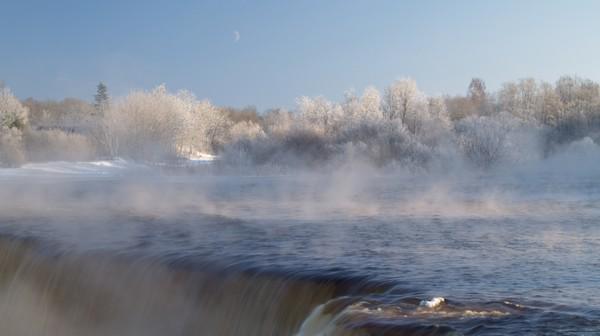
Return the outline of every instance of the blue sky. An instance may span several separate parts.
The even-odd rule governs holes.
[[[0,0],[0,77],[18,96],[57,99],[70,96],[90,100],[99,80],[105,81],[114,96],[120,96],[135,88],[147,89],[164,82],[172,90],[189,89],[201,98],[208,98],[217,104],[236,106],[255,105],[262,109],[274,106],[292,106],[296,97],[303,95],[322,95],[338,101],[348,89],[361,91],[370,84],[382,89],[396,78],[413,77],[427,94],[464,93],[471,77],[484,77],[490,89],[496,89],[505,81],[526,77],[553,81],[563,74],[574,74],[600,81],[600,1],[519,0],[491,1],[378,1],[374,0],[336,1],[194,1],[58,0],[52,1]]]

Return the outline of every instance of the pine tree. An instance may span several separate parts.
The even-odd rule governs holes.
[[[97,91],[94,97],[94,106],[98,112],[102,113],[104,110],[108,108],[110,100],[107,87],[104,83],[100,82],[97,86]]]

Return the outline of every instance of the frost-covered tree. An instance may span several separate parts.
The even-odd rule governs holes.
[[[289,134],[293,126],[295,121],[292,114],[287,110],[278,108],[269,110],[264,114],[263,119],[263,127],[266,133],[273,137],[282,138],[287,134]]]
[[[207,101],[197,101],[194,95],[186,91],[182,91],[176,94],[169,93],[163,84],[150,91],[135,91],[110,106],[104,113],[99,139],[102,146],[110,156],[123,156],[135,159],[149,160],[171,158],[178,156],[192,156],[201,153],[216,153],[229,139],[229,130],[231,126],[231,122],[224,112]]]
[[[264,132],[260,125],[251,121],[243,121],[233,125],[230,130],[230,139],[233,143],[246,140],[253,140],[257,138],[266,136]]]
[[[106,150],[113,156],[123,156],[136,159],[151,160],[160,160],[177,154],[178,143],[185,126],[185,117],[188,113],[189,106],[187,102],[175,95],[167,93],[166,86],[162,85],[151,91],[134,91],[105,111],[102,128],[102,135],[101,139]]]
[[[487,98],[486,85],[484,81],[480,78],[473,78],[470,83],[468,89],[468,97],[473,100],[475,101],[482,102],[486,100]]]
[[[554,129],[550,134],[549,143],[563,143],[579,139],[591,134],[597,133],[600,129],[600,86],[593,81],[571,76],[562,76],[556,83],[555,88],[556,94],[560,102],[560,110],[554,123]]]
[[[362,95],[360,101],[361,110],[363,118],[367,120],[380,120],[383,116],[381,106],[381,100],[382,100],[380,92],[373,86],[369,86],[364,90]]]
[[[505,83],[498,94],[498,100],[501,110],[509,112],[514,116],[528,122],[533,122],[539,114],[541,100],[537,83],[534,79],[529,78],[525,79],[522,79],[517,82],[513,82]]]
[[[253,163],[262,156],[261,153],[264,147],[262,141],[268,138],[259,124],[252,121],[245,120],[234,124],[229,131],[229,135],[230,137],[227,145],[225,145],[221,155],[228,164],[244,165],[249,163]]]
[[[0,88],[0,127],[8,129],[14,128],[22,130],[27,123],[27,119],[28,111],[26,107],[22,105],[20,101],[12,93],[9,88]]]
[[[436,146],[445,139],[447,140],[451,140],[451,131],[450,131],[452,124],[446,107],[445,100],[440,97],[429,97],[427,101],[427,107],[428,111],[427,114],[428,118],[423,120],[422,126],[423,130],[419,135],[420,141],[430,146]]]
[[[585,121],[586,126],[589,128],[593,126],[598,120],[600,109],[600,85],[590,80],[582,80],[577,91],[577,100],[576,109],[577,111]]]
[[[559,97],[561,102],[566,109],[570,109],[576,104],[577,98],[577,93],[580,80],[579,78],[570,76],[563,76],[557,80],[556,85],[556,91]]]
[[[511,163],[527,161],[540,156],[540,138],[542,128],[527,122],[507,112],[502,112],[491,117],[483,116],[478,117],[474,116],[462,120],[455,125],[459,145],[466,158],[476,165],[485,168],[491,168],[501,163]]]
[[[560,115],[562,107],[560,98],[552,84],[546,82],[542,82],[539,87],[539,109],[536,116],[537,120],[543,125],[550,126],[556,126],[559,120]]]
[[[507,140],[509,130],[499,119],[483,116],[472,116],[462,120],[456,125],[456,129],[458,136],[459,145],[466,157],[475,164],[484,168],[489,168],[503,159],[507,153],[505,144]]]
[[[386,90],[383,105],[383,111],[385,116],[390,120],[399,119],[411,133],[416,134],[419,132],[423,120],[428,118],[427,113],[427,100],[425,95],[419,90],[415,81],[411,79],[403,79],[393,82]]]
[[[441,124],[445,127],[450,127],[450,120],[445,102],[445,100],[441,97],[428,97],[428,111],[430,118],[436,122]]]
[[[0,89],[0,165],[14,165],[24,161],[24,155],[22,147],[22,137],[23,131],[27,124],[27,117],[28,111],[12,93],[8,88],[4,87]]]
[[[589,119],[596,115],[599,109],[600,103],[600,86],[596,83],[590,80],[569,76],[563,76],[556,82],[556,91],[562,104],[563,109],[562,118],[585,117]]]
[[[27,100],[23,104],[5,88],[0,89],[0,160],[4,163],[26,159],[41,160],[56,158],[84,159],[91,152],[143,160],[157,160],[195,156],[200,153],[219,154],[223,162],[228,158],[236,158],[236,162],[258,164],[318,164],[336,157],[360,157],[379,165],[402,163],[425,165],[436,155],[444,156],[460,148],[465,157],[483,167],[490,167],[502,161],[532,156],[528,150],[537,146],[535,138],[544,139],[543,154],[548,155],[558,146],[586,137],[598,141],[600,137],[600,86],[593,81],[566,75],[553,84],[526,79],[506,83],[498,92],[488,92],[482,79],[473,78],[465,95],[450,97],[428,97],[419,90],[414,80],[404,79],[392,83],[383,94],[373,87],[366,88],[362,94],[348,93],[340,104],[321,97],[302,97],[297,100],[297,109],[292,112],[277,108],[260,114],[254,107],[238,108],[215,106],[207,100],[200,101],[190,92],[169,93],[163,85],[151,91],[135,91],[109,105],[106,87],[100,83],[94,105],[70,98],[59,102]],[[56,147],[63,147],[77,155],[61,155]]]
[[[344,100],[342,104],[343,118],[344,123],[344,127],[351,127],[358,123],[361,118],[362,112],[362,108],[360,103],[360,99],[353,90],[344,93]]]
[[[229,130],[232,124],[231,120],[228,117],[223,111],[212,104],[207,99],[196,104],[192,110],[192,118],[189,124],[188,132],[193,135],[192,140],[193,147],[198,151],[214,153],[218,152],[229,140]]]
[[[470,83],[468,89],[467,97],[472,105],[475,113],[479,115],[487,115],[490,113],[489,98],[484,80],[480,78],[473,78]]]
[[[297,100],[298,110],[299,116],[303,126],[305,129],[313,131],[318,134],[323,135],[333,135],[339,128],[343,114],[343,110],[341,106],[333,103],[321,96],[314,98],[304,96]]]
[[[379,91],[373,87],[367,87],[363,92],[362,96],[358,96],[351,92],[346,93],[344,102],[342,105],[344,124],[346,128],[356,128],[366,124],[370,124],[382,121],[383,117],[381,109],[381,97]]]

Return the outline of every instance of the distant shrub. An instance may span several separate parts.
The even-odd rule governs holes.
[[[506,154],[506,142],[509,130],[499,120],[483,116],[481,117],[468,117],[460,121],[456,126],[456,131],[458,135],[458,142],[461,149],[467,158],[473,163],[481,167],[488,168],[502,160]]]
[[[0,166],[7,166],[12,167],[17,166],[25,162],[25,156],[23,151],[22,136],[22,131],[16,128],[0,127]]]
[[[95,150],[90,140],[85,135],[74,133],[69,133],[59,130],[40,130],[36,131],[28,130],[23,134],[24,150],[28,161],[53,161],[57,160],[72,161],[78,161],[91,160],[96,156]]]

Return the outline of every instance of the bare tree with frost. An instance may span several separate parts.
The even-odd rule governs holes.
[[[214,153],[218,152],[229,140],[229,130],[232,124],[231,120],[227,116],[223,111],[210,103],[208,100],[197,103],[192,111],[194,117],[191,125],[191,132],[195,134],[194,143],[195,148],[199,151]]]
[[[528,122],[535,122],[536,118],[540,114],[539,111],[541,107],[541,94],[537,82],[531,78],[522,79],[517,82],[506,82],[498,93],[498,102],[501,110],[505,111],[522,120]]]
[[[138,159],[160,160],[177,154],[177,145],[185,126],[185,117],[189,107],[185,101],[174,95],[168,93],[165,86],[161,85],[151,91],[135,91],[113,105],[105,113],[103,120],[104,144],[112,156],[123,156]]]
[[[371,86],[365,89],[360,97],[353,92],[347,92],[345,96],[345,100],[342,106],[344,113],[344,117],[356,122],[361,122],[379,120],[383,117],[381,109],[381,96],[378,90]]]
[[[333,103],[321,96],[314,98],[304,96],[297,100],[298,110],[300,119],[306,129],[309,129],[320,135],[330,135],[335,133],[338,129],[343,115],[343,108],[338,104]]]
[[[0,165],[15,165],[24,160],[24,156],[22,146],[23,131],[27,124],[28,109],[17,99],[7,87],[2,87],[0,90]]]
[[[407,128],[411,133],[416,134],[420,131],[423,119],[427,119],[427,103],[426,96],[419,90],[415,81],[411,79],[401,79],[393,83],[386,89],[383,106],[383,111],[386,117],[390,120],[399,119]]]

